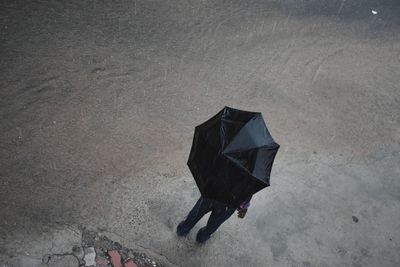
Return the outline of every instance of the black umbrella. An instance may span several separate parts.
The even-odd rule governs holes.
[[[244,201],[260,190],[270,185],[270,175],[273,162],[279,146],[272,138],[266,126],[261,113],[244,111],[226,107],[210,119],[202,124],[196,127],[191,150],[188,161],[188,165],[203,197],[213,199],[237,207]]]

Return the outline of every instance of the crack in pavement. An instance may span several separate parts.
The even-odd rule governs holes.
[[[85,264],[85,262],[77,257],[74,253],[70,252],[71,253],[57,253],[47,254],[43,256],[42,261],[46,266],[51,267],[50,264],[50,260],[54,257],[61,257],[72,256],[77,260],[78,264],[77,266],[84,266]],[[46,259],[47,257],[47,261]]]
[[[155,267],[176,266],[175,264],[171,263],[165,255],[155,252],[149,248],[145,247],[140,244],[134,243],[135,248],[132,249],[125,247],[119,243],[110,239],[104,235],[92,230],[89,230],[84,227],[79,229],[81,237],[81,244],[73,246],[70,252],[60,253],[52,253],[55,244],[53,243],[49,253],[45,254],[41,259],[42,264],[48,267],[54,267],[59,265],[59,260],[65,261],[64,257],[74,257],[67,263],[71,266],[83,267],[84,266],[103,266],[105,262],[111,263],[111,257],[109,252],[113,251],[117,253],[122,265],[129,264],[129,266],[133,263],[140,267]],[[126,239],[118,234],[108,231],[103,231],[117,236],[126,241]],[[162,262],[162,264],[153,259],[157,258]],[[146,255],[150,253],[150,257]]]

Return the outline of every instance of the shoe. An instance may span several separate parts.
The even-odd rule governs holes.
[[[198,232],[196,237],[196,241],[199,243],[203,243],[207,241],[211,236],[205,233],[205,231],[206,227],[201,228]]]
[[[188,231],[183,228],[183,225],[185,221],[183,221],[178,224],[177,229],[176,231],[177,235],[182,237],[187,235],[190,231],[190,230]]]

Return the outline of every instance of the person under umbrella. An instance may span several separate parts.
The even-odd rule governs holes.
[[[248,208],[250,205],[250,199],[242,203],[239,208],[236,208],[221,202],[210,199],[205,198],[201,196],[186,218],[178,225],[177,230],[177,234],[180,236],[186,236],[199,220],[206,214],[211,211],[211,214],[207,223],[207,225],[199,230],[196,237],[196,242],[203,243],[209,239],[214,232],[218,229],[220,225],[228,219],[237,209],[239,218],[244,218]]]
[[[237,210],[239,218],[244,218],[250,205],[250,201],[254,193],[270,185],[270,175],[273,162],[279,146],[273,139],[265,125],[261,112],[250,112],[226,107],[209,120],[196,127],[188,163],[189,168],[201,193],[201,196],[186,218],[177,226],[177,235],[182,236],[187,235],[197,222],[207,213],[212,211],[206,226],[200,229],[195,240],[200,243],[206,242],[218,228],[224,222]]]

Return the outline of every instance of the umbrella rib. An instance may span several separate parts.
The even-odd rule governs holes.
[[[233,160],[231,159],[229,155],[224,154],[225,157],[229,159],[228,160],[234,164],[239,168],[244,171],[252,177],[252,178],[257,179],[257,180],[262,182],[264,183],[266,182],[261,179],[255,176],[248,170]]]
[[[223,156],[224,155],[227,155],[233,153],[241,152],[242,151],[246,151],[257,148],[258,149],[264,148],[268,148],[268,150],[273,150],[279,148],[279,145],[275,143],[273,146],[269,145],[266,145],[253,147],[239,148],[241,149],[233,150],[228,152],[222,151]]]

